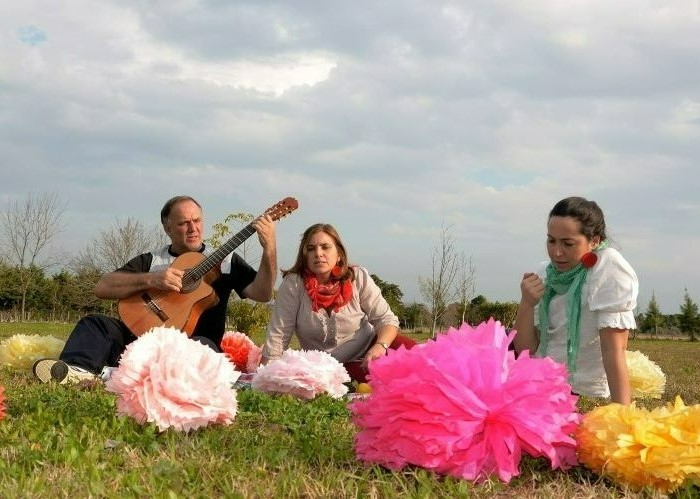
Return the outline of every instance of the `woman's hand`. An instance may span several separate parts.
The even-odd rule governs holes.
[[[514,348],[517,353],[527,350],[533,353],[536,352],[539,344],[539,338],[535,325],[534,309],[544,293],[545,288],[544,283],[538,275],[531,272],[524,274],[520,284],[521,292],[521,300],[519,305],[514,323],[514,327],[517,333],[513,342]]]
[[[381,357],[385,356],[387,352],[385,348],[380,344],[376,343],[369,349],[362,364],[363,368],[367,369],[370,362],[375,359]]]
[[[524,274],[520,285],[522,298],[521,300],[521,304],[526,304],[533,307],[537,304],[543,295],[545,288],[543,281],[537,274],[530,272]]]

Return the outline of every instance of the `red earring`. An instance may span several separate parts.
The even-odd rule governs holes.
[[[587,252],[581,257],[581,261],[582,265],[586,268],[590,268],[594,266],[597,261],[598,258],[595,252]]]

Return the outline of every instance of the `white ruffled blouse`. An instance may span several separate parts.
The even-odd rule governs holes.
[[[571,382],[574,392],[583,395],[595,397],[609,397],[610,393],[602,360],[599,330],[603,328],[632,329],[636,327],[634,312],[637,303],[638,281],[635,271],[619,252],[613,248],[606,248],[598,253],[598,260],[594,266],[590,268],[582,289],[582,302],[580,324],[580,339],[577,366]],[[557,295],[551,300],[549,314],[548,347],[547,356],[566,365],[567,359],[567,342],[566,295]],[[538,272],[539,276],[544,280],[549,262],[544,262]],[[538,317],[537,307],[534,316]]]

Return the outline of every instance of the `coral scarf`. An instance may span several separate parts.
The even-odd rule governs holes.
[[[311,300],[313,312],[316,312],[322,308],[327,310],[332,308],[332,310],[337,312],[340,308],[350,301],[352,297],[352,285],[349,279],[341,281],[329,281],[324,284],[320,284],[314,274],[306,273],[304,276],[304,282],[307,293]]]

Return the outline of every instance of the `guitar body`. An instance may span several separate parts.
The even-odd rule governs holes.
[[[218,298],[210,284],[219,273],[213,273],[217,269],[213,269],[209,274],[189,288],[179,292],[150,289],[120,300],[118,306],[119,314],[122,320],[135,336],[139,336],[153,328],[161,326],[176,328],[191,336],[199,318],[204,311],[218,304]],[[177,257],[171,266],[184,271],[194,267],[206,257],[199,252],[188,252]]]
[[[211,254],[207,256],[197,252],[184,253],[174,260],[171,266],[186,272],[183,278],[183,289],[179,292],[150,289],[136,293],[119,301],[118,310],[121,319],[134,335],[139,336],[155,327],[174,327],[191,336],[202,313],[217,304],[219,300],[211,285],[221,274],[220,263],[237,247],[255,232],[252,222]],[[299,206],[295,198],[287,197],[264,211],[274,222],[295,210]]]

